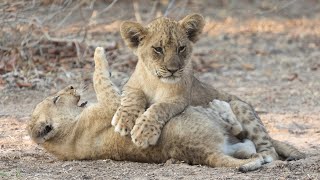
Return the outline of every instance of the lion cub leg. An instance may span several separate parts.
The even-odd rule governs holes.
[[[141,114],[145,112],[145,110],[147,102],[145,96],[141,90],[131,88],[127,86],[123,90],[122,94],[120,107],[117,110],[114,116],[113,116],[111,124],[115,127],[115,131],[119,133],[123,136],[128,135],[131,131],[134,125],[136,120]]]
[[[217,100],[216,99],[209,103],[209,105],[210,107],[215,110],[219,113],[219,115],[223,121],[218,122],[224,127],[222,128],[224,128],[233,135],[235,136],[239,135],[242,131],[243,130],[242,126],[232,111],[231,107],[230,106],[228,102]]]
[[[97,98],[98,102],[107,105],[107,107],[115,112],[119,105],[119,100],[120,102],[119,96],[120,96],[118,91],[111,81],[110,78],[110,74],[108,70],[109,68],[108,62],[106,59],[105,53],[103,48],[98,46],[95,50],[94,57],[95,65],[95,69],[93,77],[93,83]]]
[[[159,138],[163,127],[166,123],[168,121],[174,116],[183,111],[187,105],[186,101],[182,98],[178,100],[172,100],[171,102],[161,103],[157,103],[153,104],[137,119],[135,124],[131,132],[131,137],[134,144],[142,148],[146,148],[150,145],[155,145]]]
[[[247,134],[248,139],[252,140],[256,147],[257,151],[257,153],[261,155],[264,159],[266,163],[279,159],[278,155],[273,146],[271,139],[266,130],[262,122],[253,109],[250,105],[244,102],[238,100],[234,100],[229,102],[232,109],[232,110],[241,124],[244,130]]]
[[[212,167],[237,167],[242,172],[252,171],[258,169],[262,166],[263,162],[263,158],[261,156],[257,156],[252,158],[246,159],[238,159],[228,155],[221,153],[212,153],[214,154],[210,154],[207,159],[207,165],[211,166]]]

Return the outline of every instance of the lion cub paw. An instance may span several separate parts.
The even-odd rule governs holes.
[[[111,123],[115,128],[115,132],[118,132],[122,136],[128,135],[133,127],[135,122],[135,120],[138,116],[136,114],[125,109],[121,106],[120,106],[114,115]]]
[[[279,159],[278,155],[275,150],[269,150],[265,151],[256,153],[260,155],[263,157],[264,161],[264,163],[270,163],[274,161],[275,160]]]
[[[231,133],[232,134],[236,136],[236,135],[240,134],[243,130],[242,126],[238,120],[237,119],[230,106],[228,102],[217,100],[212,100],[214,101],[210,102],[210,107],[218,112],[223,121],[222,123],[226,129],[228,129]]]
[[[94,56],[95,66],[98,66],[104,68],[104,69],[109,67],[108,62],[107,62],[104,48],[100,47],[98,47],[95,49]]]
[[[155,145],[157,142],[160,136],[161,132],[160,128],[161,126],[157,121],[147,120],[149,119],[144,116],[142,116],[138,118],[136,123],[133,128],[131,132],[131,136],[132,140],[135,145],[144,149],[145,148],[149,147],[149,145]]]

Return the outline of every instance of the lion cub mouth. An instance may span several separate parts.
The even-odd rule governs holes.
[[[78,106],[83,108],[84,107],[86,107],[86,106],[88,102],[89,101],[84,101],[86,102],[83,102]]]
[[[181,77],[177,77],[172,75],[173,76],[165,77],[160,77],[160,80],[165,83],[174,84],[180,81],[181,79]]]
[[[155,76],[157,76],[161,81],[165,83],[174,84],[180,81],[181,80],[181,76],[178,72],[172,73],[163,73],[163,74],[156,70],[155,72]]]

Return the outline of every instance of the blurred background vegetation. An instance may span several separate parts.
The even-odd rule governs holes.
[[[267,59],[272,59],[271,55],[283,55],[282,61],[306,55],[303,59],[308,59],[308,69],[315,72],[320,66],[318,62],[320,41],[320,0],[314,0],[206,0],[200,1],[194,0],[59,0],[1,0],[0,6],[0,88],[46,88],[63,84],[75,79],[90,80],[93,65],[91,60],[94,48],[98,46],[104,47],[107,51],[108,58],[114,70],[127,74],[131,73],[137,60],[125,46],[119,35],[119,26],[122,20],[132,20],[146,24],[156,17],[165,16],[179,20],[189,13],[200,13],[205,17],[207,22],[202,40],[196,45],[194,63],[197,72],[208,72],[215,71],[219,73],[223,70],[230,70],[252,71],[262,69],[266,66],[260,63]],[[294,80],[299,77],[298,71],[291,70],[281,77]],[[275,64],[271,60],[269,68],[273,68]],[[291,68],[290,63],[282,68]]]

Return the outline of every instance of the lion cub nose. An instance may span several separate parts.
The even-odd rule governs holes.
[[[168,71],[173,74],[179,70],[179,68],[167,68]]]

